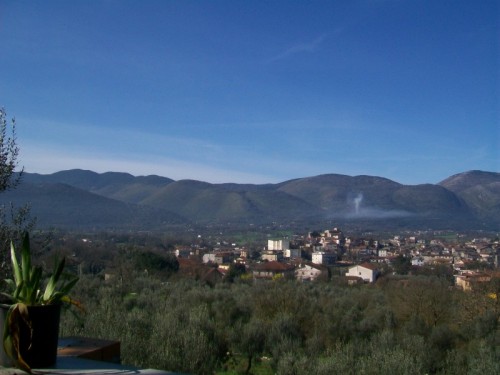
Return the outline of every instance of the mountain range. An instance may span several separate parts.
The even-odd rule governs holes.
[[[496,230],[500,229],[500,172],[470,171],[452,176],[437,184],[404,185],[382,177],[329,174],[295,179],[274,184],[241,184],[229,183],[215,184],[193,180],[175,180],[158,176],[144,176],[136,177],[126,173],[110,172],[100,174],[85,170],[69,170],[46,175],[25,172],[18,187],[0,194],[0,203],[18,206],[29,203],[31,207],[31,214],[36,217],[38,227],[57,227],[71,229],[85,229],[160,230],[168,226],[220,224],[258,224],[296,222],[316,222],[326,220],[342,222],[381,223],[416,227],[458,229],[466,228]]]

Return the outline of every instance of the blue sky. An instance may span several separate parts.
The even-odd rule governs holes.
[[[500,172],[500,32],[500,5],[499,1],[355,1],[238,1],[119,1],[37,1],[1,0],[0,5],[0,103],[18,122],[19,163],[29,172],[47,173],[74,168],[127,172],[136,175],[156,174],[176,179],[194,179],[212,182],[266,183],[327,173],[383,176],[404,184],[436,183],[453,174],[473,169]]]

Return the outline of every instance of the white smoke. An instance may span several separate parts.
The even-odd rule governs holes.
[[[354,199],[355,210],[355,214],[358,215],[360,211],[360,206],[362,202],[363,198],[363,194],[361,193],[359,193]]]
[[[348,196],[348,200],[350,208],[349,212],[342,215],[344,218],[353,219],[380,219],[401,218],[411,216],[414,214],[404,210],[387,210],[379,208],[375,206],[370,206],[370,202],[364,201],[364,195],[361,191],[356,195],[352,194]]]

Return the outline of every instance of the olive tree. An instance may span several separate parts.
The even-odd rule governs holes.
[[[16,122],[14,118],[9,120],[6,112],[4,108],[0,108],[0,193],[15,188],[19,183],[24,169],[22,167],[17,172],[18,162],[19,148],[17,144],[16,129]],[[6,204],[4,203],[0,205],[0,273],[4,275],[9,272],[10,263],[8,260],[8,247],[11,239],[21,238],[21,233],[31,229],[34,224],[34,220],[30,218],[29,204],[19,208],[14,207],[11,203]]]
[[[17,160],[19,153],[19,148],[17,144],[16,131],[16,122],[14,118],[8,121],[7,114],[4,108],[0,108],[0,192],[15,187],[19,182],[23,169],[21,169],[21,172],[16,174],[15,171],[17,167]]]

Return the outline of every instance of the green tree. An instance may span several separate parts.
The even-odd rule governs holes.
[[[225,277],[225,281],[231,283],[238,279],[243,275],[246,273],[246,268],[244,264],[238,263],[232,263],[229,267],[228,271]]]
[[[398,255],[393,261],[392,264],[393,268],[396,273],[400,275],[404,275],[408,274],[411,269],[412,265],[411,264],[411,259],[402,255]]]
[[[4,191],[17,186],[23,171],[23,167],[19,173],[15,173],[15,169],[18,167],[17,160],[19,152],[19,147],[17,146],[16,129],[16,123],[15,119],[7,120],[7,114],[4,108],[0,108],[0,191]]]
[[[136,270],[145,271],[148,273],[162,274],[168,277],[172,274],[178,271],[179,265],[177,258],[172,254],[163,255],[150,251],[140,251],[134,254],[134,265]]]
[[[252,367],[252,364],[255,357],[263,352],[265,347],[267,332],[267,326],[265,322],[258,319],[251,319],[249,322],[233,330],[233,342],[239,351],[246,356],[247,362],[245,374],[249,374]]]
[[[8,120],[7,114],[4,108],[0,108],[0,193],[14,188],[19,184],[24,169],[22,168],[16,172],[18,165],[17,159],[19,154],[19,148],[17,144],[16,129],[16,123],[15,119]],[[5,276],[10,273],[10,263],[8,259],[10,241],[18,239],[20,241],[23,232],[31,230],[34,225],[34,219],[29,218],[30,209],[28,204],[20,208],[15,208],[11,203],[7,204],[0,204],[0,273]]]
[[[449,288],[449,284],[445,279],[432,276],[416,276],[402,282],[394,281],[389,284],[387,291],[391,307],[399,323],[408,323],[415,327],[422,323],[428,328],[449,322],[452,318],[452,292]]]

